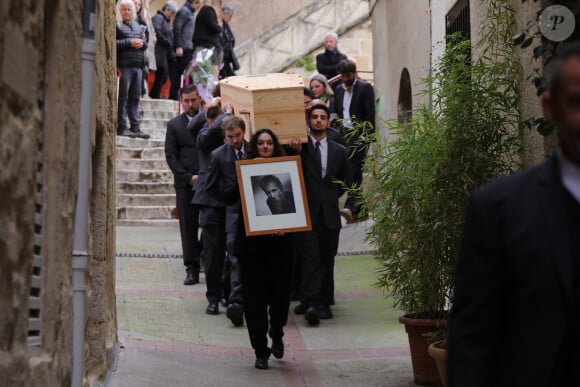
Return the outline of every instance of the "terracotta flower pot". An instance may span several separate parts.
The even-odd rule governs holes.
[[[441,386],[441,381],[435,361],[428,355],[428,344],[427,339],[423,334],[435,331],[446,326],[446,320],[437,320],[413,318],[412,314],[399,317],[399,322],[405,325],[405,328],[408,335],[413,373],[415,383],[421,385],[432,385]]]
[[[439,373],[440,378],[443,385],[445,387],[447,386],[447,357],[446,340],[439,340],[429,345],[428,350],[429,355],[433,358],[437,366]]]

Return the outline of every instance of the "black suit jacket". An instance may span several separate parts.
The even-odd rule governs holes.
[[[326,228],[333,229],[339,229],[341,225],[338,200],[345,191],[345,187],[338,182],[341,181],[350,187],[351,181],[351,168],[348,159],[348,153],[345,147],[327,138],[328,150],[328,156],[326,176],[323,179],[315,166],[316,164],[314,157],[317,155],[310,137],[308,143],[302,145],[301,159],[311,219],[312,224],[317,224],[319,216],[323,217],[322,221]]]
[[[375,97],[372,85],[365,81],[357,78],[357,79],[353,86],[353,93],[349,110],[351,119],[356,118],[356,121],[365,121],[370,123],[369,133],[374,133],[375,123]],[[337,114],[339,118],[349,118],[344,116],[342,107],[343,105],[345,90],[342,84],[335,89],[334,105],[331,110]]]
[[[197,137],[197,142],[199,161],[199,176],[193,188],[194,192],[192,203],[200,206],[217,207],[223,207],[223,203],[207,193],[205,186],[205,181],[207,177],[208,167],[212,151],[224,144],[224,140],[221,127],[221,121],[230,114],[224,113],[219,116],[211,125],[204,124]]]
[[[568,326],[572,292],[572,260],[564,189],[560,177],[558,159],[553,158],[524,172],[497,181],[474,193],[467,209],[460,257],[457,270],[454,301],[448,326],[449,386],[487,387],[492,386],[551,386],[560,385],[551,375],[561,365],[558,359]]]
[[[189,121],[186,114],[184,113],[170,120],[167,124],[165,143],[165,152],[166,160],[170,168],[174,175],[174,187],[186,187],[194,174],[198,174],[199,168],[198,157],[198,153],[196,145],[196,134],[188,125]]]
[[[241,209],[240,204],[240,194],[239,192],[235,161],[237,160],[236,151],[229,143],[225,143],[211,152],[205,184],[205,193],[220,203],[220,207],[225,207],[226,211],[226,232],[236,233],[236,225],[239,215]],[[245,143],[246,150],[249,145]]]

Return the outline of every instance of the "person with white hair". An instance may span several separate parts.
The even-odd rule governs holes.
[[[149,135],[142,132],[139,126],[139,116],[138,107],[141,94],[141,86],[143,75],[144,54],[147,47],[147,41],[145,35],[146,27],[140,25],[137,20],[137,12],[133,0],[119,0],[116,6],[116,40],[117,64],[120,74],[118,96],[118,118],[117,135],[132,137],[149,138]],[[130,128],[126,125],[129,118]]]
[[[332,31],[326,34],[324,42],[325,50],[324,52],[317,55],[316,57],[317,71],[325,76],[329,80],[338,74],[336,68],[337,64],[343,59],[347,59],[346,55],[342,54],[338,49],[338,35]]]

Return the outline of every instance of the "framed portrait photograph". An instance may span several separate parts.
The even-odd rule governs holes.
[[[301,160],[299,156],[284,156],[286,157],[266,158],[247,160],[240,160],[236,161],[237,176],[240,189],[246,236],[269,234],[277,232],[298,232],[311,230],[311,223],[302,171]]]

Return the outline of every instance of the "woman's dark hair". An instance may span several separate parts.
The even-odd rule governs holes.
[[[257,144],[259,136],[265,133],[270,135],[273,141],[273,153],[272,157],[276,157],[285,156],[286,154],[277,137],[272,130],[267,128],[263,128],[255,132],[252,136],[250,140],[248,148],[246,152],[246,158],[249,159],[260,157],[258,154],[258,148]]]

